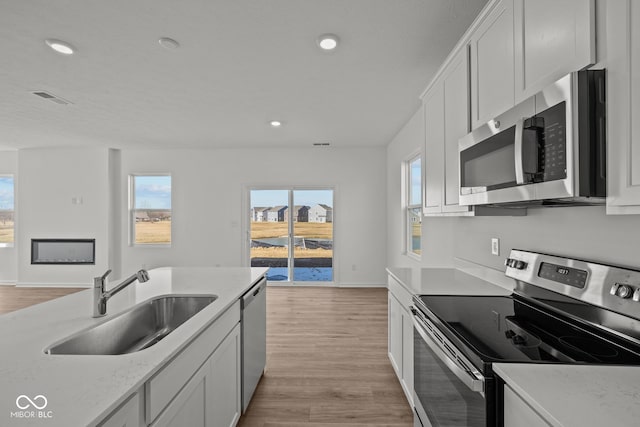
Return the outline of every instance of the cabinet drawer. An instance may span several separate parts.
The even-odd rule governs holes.
[[[388,288],[389,290],[402,306],[407,312],[412,304],[412,294],[408,291],[395,279],[391,276],[388,276]]]
[[[151,423],[173,399],[194,374],[203,364],[225,337],[240,320],[240,302],[238,301],[231,307],[209,327],[196,338],[158,373],[145,384],[146,414],[146,423]]]

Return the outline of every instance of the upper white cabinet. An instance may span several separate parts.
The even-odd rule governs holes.
[[[438,214],[442,212],[442,202],[444,171],[444,85],[440,83],[436,83],[431,88],[423,97],[423,108],[425,116],[424,124],[425,128],[425,155],[424,159],[425,169],[424,173],[425,179],[424,214]]]
[[[570,72],[586,68],[596,62],[595,17],[595,0],[496,0],[489,4],[468,37],[471,50],[471,124],[474,129]]]
[[[468,213],[471,207],[459,205],[459,171],[458,140],[469,132],[469,88],[468,51],[464,47],[452,58],[437,79],[423,97],[425,120],[425,196],[424,211],[425,215],[435,215]]]
[[[484,123],[513,106],[515,101],[514,92],[514,5],[513,0],[500,0],[472,34],[470,41],[471,63],[471,80],[472,124],[474,128]]]
[[[606,1],[606,33],[607,99],[608,109],[607,120],[608,133],[607,137],[608,151],[607,179],[608,187],[607,214],[640,214],[640,3],[636,0]]]
[[[515,99],[516,103],[534,94],[567,73],[579,70],[595,63],[595,0],[515,0],[514,7],[515,15]]]

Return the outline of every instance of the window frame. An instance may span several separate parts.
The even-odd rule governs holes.
[[[13,242],[0,242],[0,248],[11,248],[15,247],[16,237],[16,208],[15,204],[16,188],[16,181],[15,174],[9,173],[1,173],[0,178],[12,178],[13,204],[13,209],[11,210],[13,218]]]
[[[404,167],[403,175],[404,185],[404,193],[403,191],[404,205],[403,213],[404,221],[404,253],[408,256],[417,260],[421,260],[422,244],[422,240],[420,240],[419,252],[415,252],[413,246],[413,232],[412,210],[417,210],[419,213],[420,224],[422,224],[422,202],[424,198],[424,160],[421,150],[414,153],[404,161]],[[419,177],[420,181],[419,200],[413,200],[413,164],[418,160],[420,167]],[[422,236],[422,230],[420,230],[420,236]]]
[[[173,206],[173,177],[171,173],[130,173],[128,179],[129,196],[128,204],[129,230],[128,234],[129,238],[129,246],[133,247],[156,248],[171,248],[173,241],[173,219],[174,215]],[[171,223],[169,239],[170,239],[168,243],[136,243],[136,221],[135,217],[136,213],[135,203],[136,199],[135,190],[135,180],[139,177],[169,177],[171,181],[171,192],[170,196],[171,210]]]

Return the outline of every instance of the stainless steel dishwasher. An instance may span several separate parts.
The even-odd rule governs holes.
[[[241,330],[242,350],[242,413],[244,413],[252,397],[258,383],[264,371],[266,363],[266,280],[264,277],[246,293],[242,298]]]

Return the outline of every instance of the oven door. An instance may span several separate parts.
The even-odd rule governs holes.
[[[416,425],[427,427],[485,427],[493,425],[495,418],[493,391],[493,381],[483,376],[436,328],[421,312],[412,307],[414,326],[414,402],[416,413]]]

